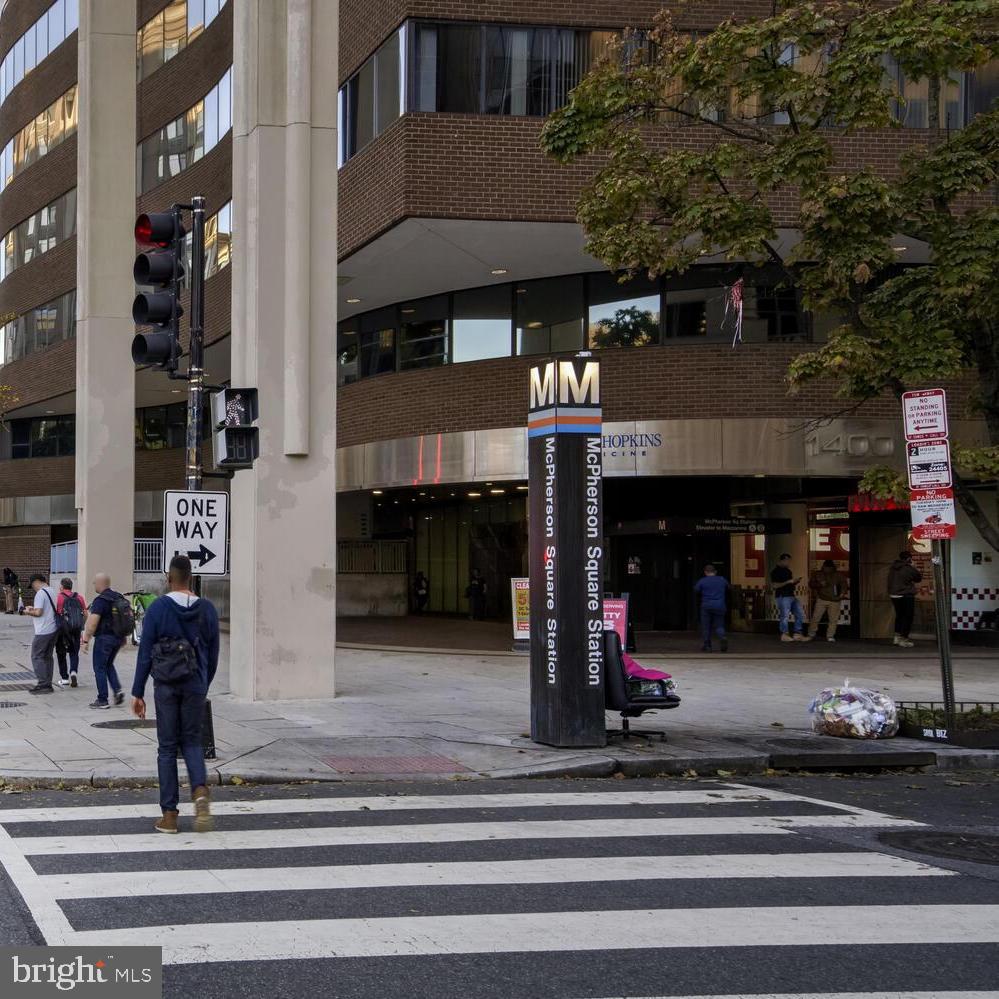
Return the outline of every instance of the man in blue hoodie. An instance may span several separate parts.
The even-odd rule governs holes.
[[[187,767],[195,810],[195,832],[209,831],[212,827],[201,731],[207,692],[216,672],[219,654],[219,625],[217,612],[211,602],[192,593],[192,562],[185,556],[175,556],[169,565],[168,592],[154,601],[145,614],[132,693],[134,715],[145,718],[145,686],[150,674],[155,647],[163,639],[186,640],[196,653],[197,668],[193,675],[178,683],[154,682],[154,699],[157,726],[161,819],[154,825],[157,831],[174,834],[178,832],[179,777],[176,757],[179,745]]]
[[[731,585],[726,578],[718,574],[715,566],[710,563],[704,566],[703,575],[694,588],[700,599],[700,616],[703,642],[702,651],[708,652],[712,651],[712,636],[714,632],[719,636],[721,652],[728,652],[728,641],[725,629],[725,618],[727,606],[727,596]]]

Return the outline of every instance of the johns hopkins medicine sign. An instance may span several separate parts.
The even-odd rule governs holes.
[[[606,743],[604,709],[602,580],[603,572],[602,455],[602,421],[599,361],[583,358],[546,362],[530,371],[528,434],[529,472],[531,708],[531,730],[534,741],[561,747],[602,746]]]

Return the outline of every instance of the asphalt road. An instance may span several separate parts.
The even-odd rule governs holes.
[[[163,945],[165,996],[361,999],[549,999],[672,996],[830,996],[971,999],[999,995],[999,775],[975,773],[699,780],[590,780],[320,785],[216,789],[217,832],[166,837],[151,832],[156,790],[0,793],[0,944]]]

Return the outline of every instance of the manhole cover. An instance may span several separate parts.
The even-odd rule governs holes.
[[[445,773],[468,772],[468,768],[453,760],[438,755],[424,755],[422,756],[385,756],[371,757],[349,756],[321,757],[322,761],[339,772],[350,773],[394,774],[399,773]]]
[[[4,701],[0,701],[0,709],[5,709],[16,708],[24,706],[25,702]]]
[[[917,831],[892,831],[880,834],[880,840],[887,845],[915,852],[984,864],[999,865],[999,836],[969,833]]]
[[[135,718],[94,723],[90,726],[101,729],[135,729],[156,728],[156,720]]]

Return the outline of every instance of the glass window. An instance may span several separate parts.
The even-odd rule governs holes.
[[[140,409],[141,445],[145,450],[158,450],[165,449],[168,445],[168,435],[167,406],[160,406]]]
[[[48,36],[48,21],[46,16],[42,16],[36,23],[35,27],[36,35],[36,65],[42,62],[50,52],[54,46],[50,46]]]
[[[477,25],[441,25],[437,27],[436,100],[434,107],[420,109],[454,113],[479,112],[481,105],[482,28]]]
[[[522,355],[577,351],[583,348],[584,307],[583,302],[583,279],[581,275],[523,282],[515,288],[516,304],[517,353]]]
[[[599,349],[618,346],[645,346],[660,343],[660,323],[661,301],[658,283],[639,276],[623,285],[614,274],[594,274],[589,277],[588,341],[590,348]]]
[[[232,71],[230,68],[219,82],[218,89],[219,119],[219,138],[221,139],[232,128]]]
[[[369,313],[361,317],[361,325],[359,339],[359,377],[365,377],[395,371],[396,321],[396,308],[388,308]]]
[[[414,53],[411,100],[417,111],[433,111],[437,110],[436,93],[437,55],[437,29],[434,25],[417,24],[414,33]]]
[[[353,154],[364,147],[374,136],[374,84],[375,78],[373,61],[368,60],[351,82],[352,86],[349,95],[351,101],[349,116],[351,132],[351,149]]]
[[[48,39],[50,50],[54,50],[64,39],[66,35],[66,23],[65,0],[55,0],[47,13]]]
[[[204,30],[205,24],[205,0],[188,0],[187,5],[187,26],[188,42],[192,40]]]
[[[25,264],[75,233],[76,217],[76,193],[74,189],[20,223],[5,236],[4,243],[4,278],[17,267]]]
[[[184,47],[187,41],[187,19],[186,0],[175,0],[164,11],[163,62],[168,61],[176,56]]]
[[[968,102],[970,115],[975,115],[989,112],[999,97],[999,60],[992,60],[976,69],[970,77]]]
[[[15,85],[23,79],[24,71],[24,38],[23,36],[14,44],[14,71]]]
[[[509,356],[511,352],[511,299],[512,289],[509,283],[455,293],[453,297],[453,362],[473,361],[488,358]]]
[[[356,382],[359,377],[359,354],[357,324],[357,320],[349,320],[338,324],[337,343],[337,355],[338,385],[344,385]]]
[[[12,454],[13,459],[30,458],[30,446],[31,420],[19,420],[11,422]]]
[[[752,337],[744,335],[744,339],[766,339],[772,342],[789,342],[810,339],[810,329],[800,305],[797,289],[786,284],[768,283],[766,277],[762,277],[760,283],[749,286],[747,299],[756,298],[754,303],[747,301],[747,313],[751,314],[750,305],[755,303],[755,315],[763,328],[761,337]],[[746,326],[752,321],[747,318]]]
[[[164,32],[165,12],[161,11],[144,25],[141,31],[141,57],[140,78],[144,79],[151,75],[156,69],[163,65]]]
[[[212,22],[218,14],[222,5],[221,0],[205,0],[205,22],[206,26]]]
[[[204,120],[202,146],[205,151],[210,150],[217,144],[219,137],[219,95],[218,88],[214,88],[206,97],[203,103]]]
[[[34,24],[24,33],[24,66],[25,74],[29,73],[34,68],[37,63],[36,40],[36,28]]]
[[[487,113],[509,115],[540,115],[548,105],[550,78],[546,80],[546,71],[549,67],[547,45],[551,33],[546,29],[502,27],[486,27],[485,32],[485,48],[484,61],[485,79],[483,108]]]
[[[668,338],[722,339],[727,335],[730,340],[735,335],[734,316],[726,317],[726,301],[730,293],[729,289],[738,277],[714,267],[694,267],[683,275],[668,279],[666,285],[666,310],[665,333]]]
[[[79,27],[79,0],[65,0],[66,19],[65,36],[67,37]]]
[[[448,299],[446,295],[433,298],[403,304],[400,308],[400,370],[439,366],[448,362]]]
[[[377,92],[377,116],[375,124],[375,134],[379,134],[393,122],[400,115],[400,37],[397,31],[378,50],[375,61],[377,78],[376,88]]]

